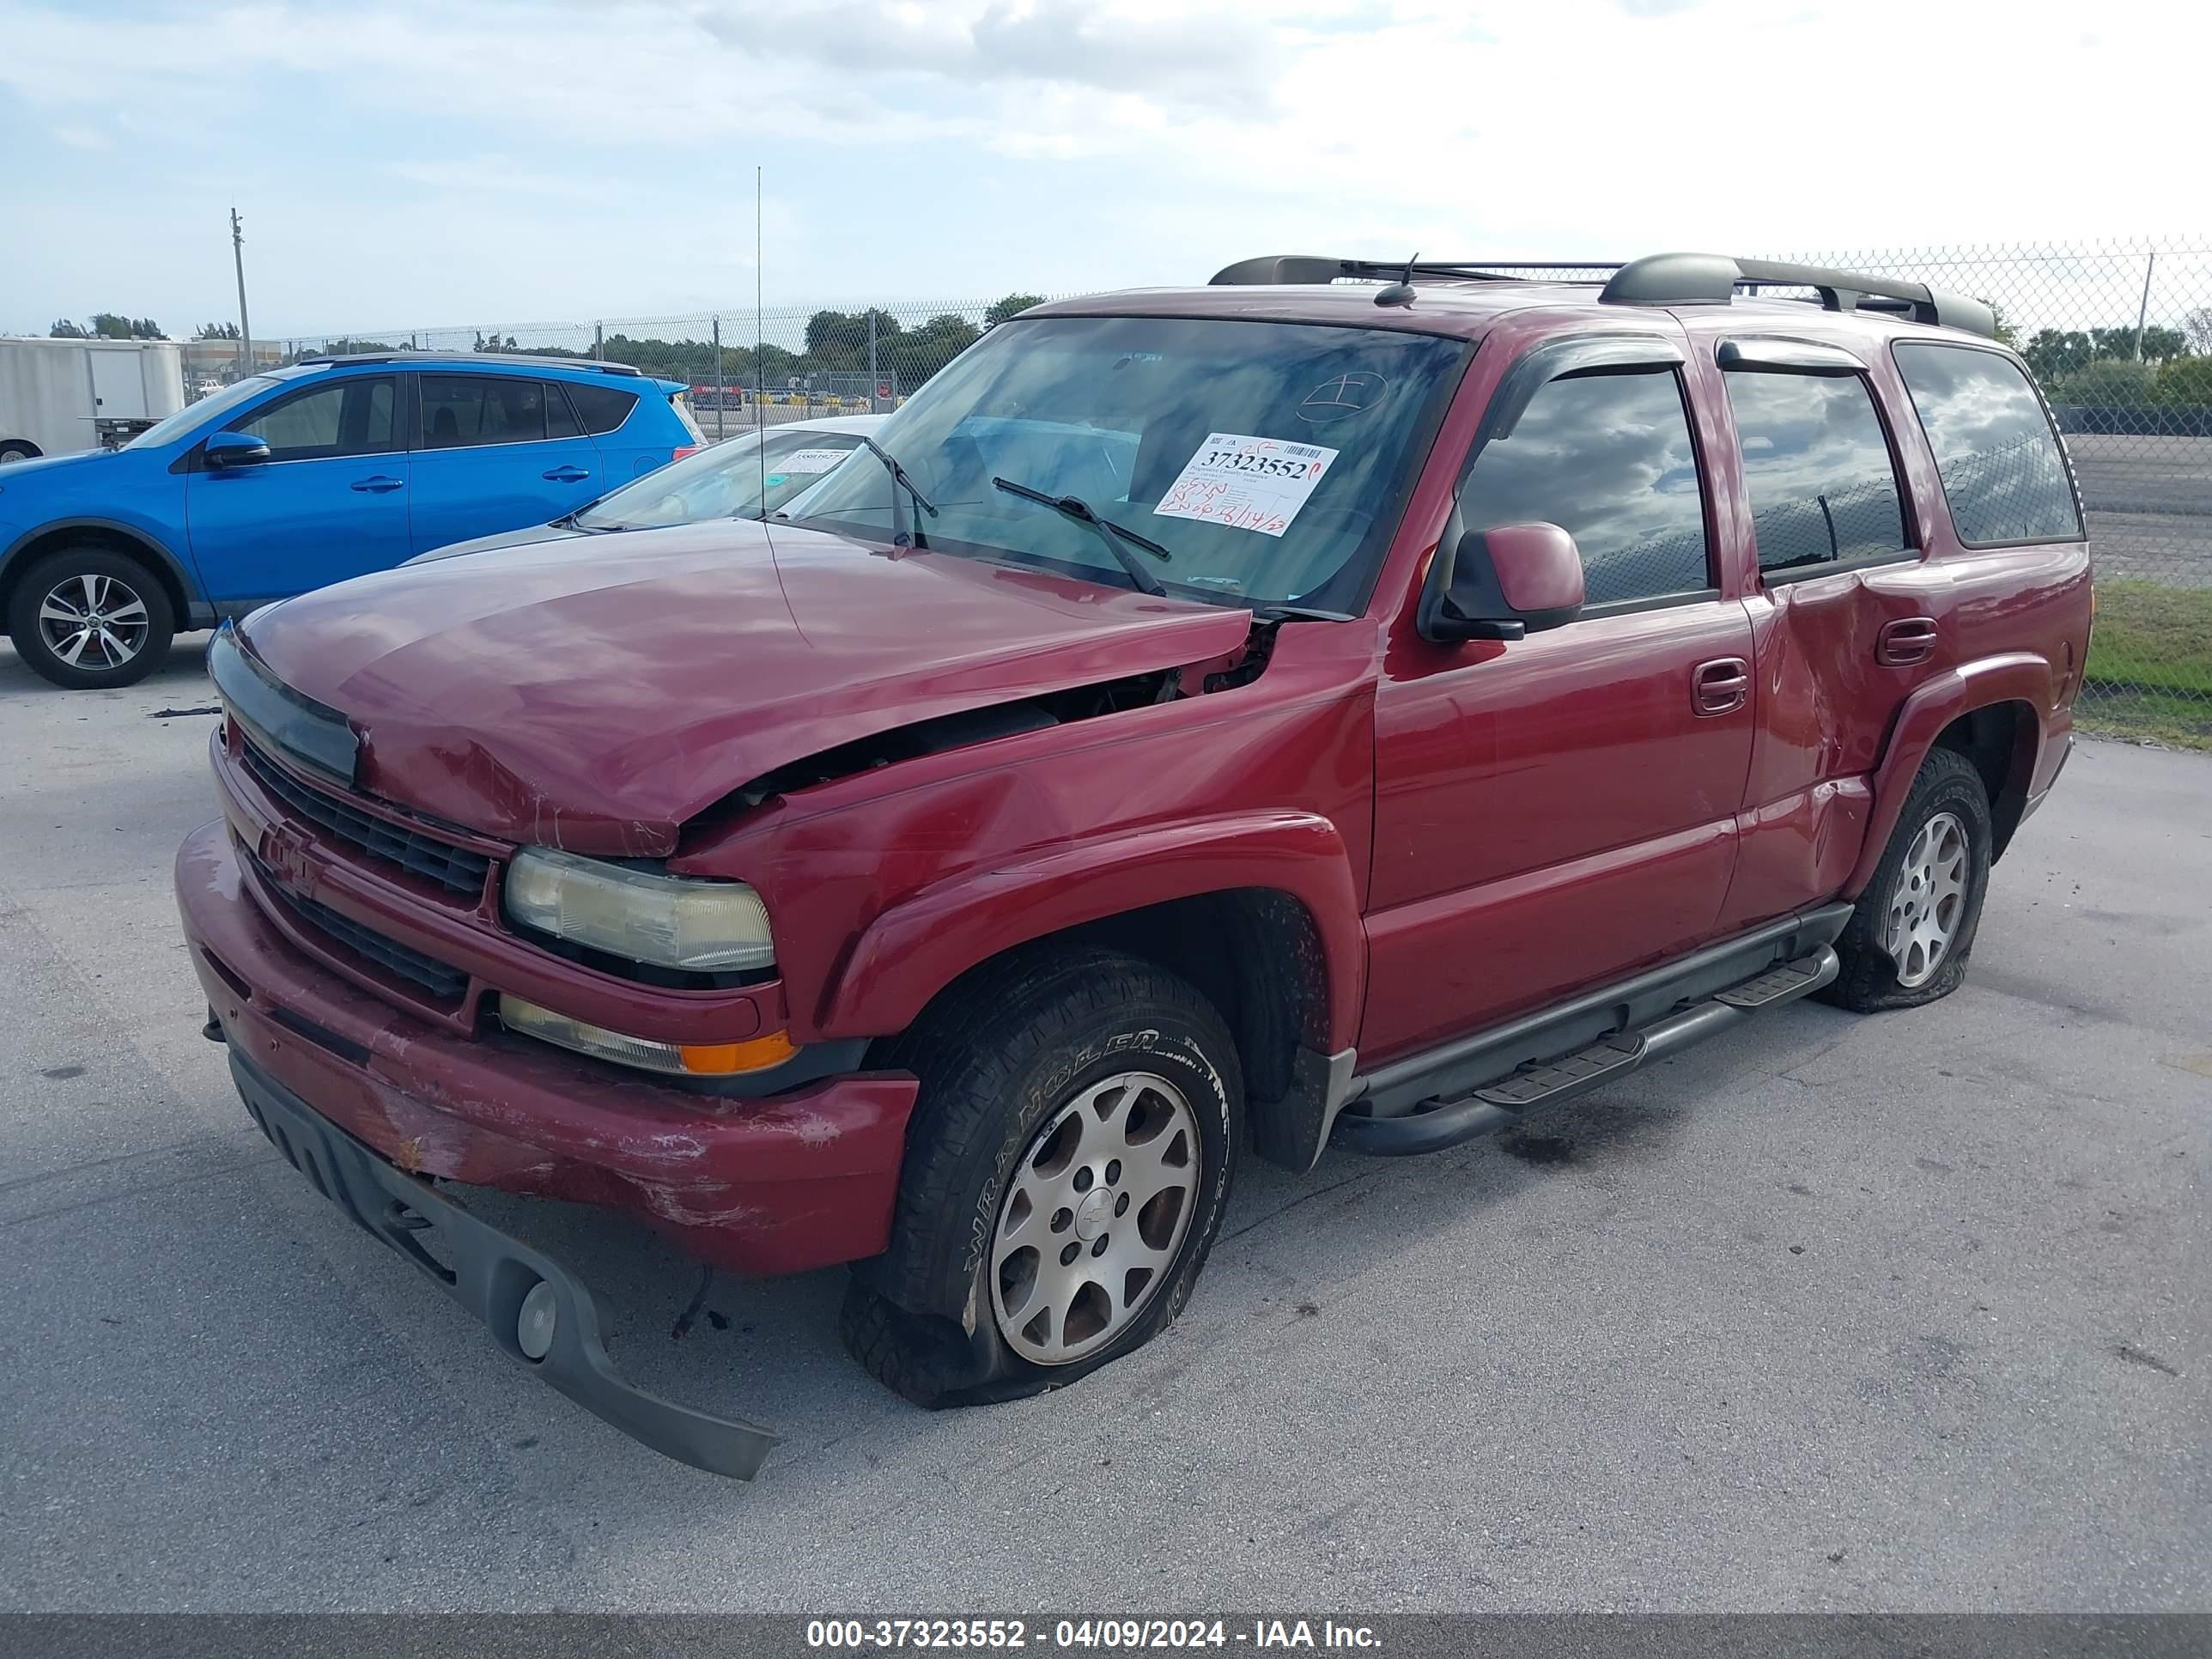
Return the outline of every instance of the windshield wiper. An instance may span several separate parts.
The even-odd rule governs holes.
[[[992,479],[994,488],[1048,507],[1072,520],[1092,527],[1139,590],[1156,598],[1166,594],[1165,587],[1123,546],[1124,543],[1140,548],[1164,562],[1171,562],[1172,553],[1160,544],[1100,517],[1088,503],[1073,495],[1056,496],[999,477]]]
[[[889,471],[894,486],[891,526],[893,545],[920,547],[927,546],[918,529],[909,530],[908,517],[898,494],[902,489],[918,506],[933,517],[938,515],[938,508],[924,495],[898,461],[872,438],[862,434],[858,441],[880,460]]]
[[[1349,622],[1356,619],[1351,613],[1287,602],[1263,602],[1253,604],[1251,607],[1255,619],[1261,622],[1278,622],[1285,620],[1311,620],[1334,622]]]

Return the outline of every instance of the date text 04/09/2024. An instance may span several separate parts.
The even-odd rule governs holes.
[[[812,1649],[922,1648],[939,1649],[1021,1649],[1033,1646],[1087,1650],[1222,1648],[1374,1650],[1381,1645],[1378,1633],[1370,1626],[1319,1620],[1254,1618],[1247,1628],[1232,1628],[1224,1619],[1061,1619],[1049,1623],[1014,1619],[941,1619],[814,1620],[806,1626],[806,1644]]]

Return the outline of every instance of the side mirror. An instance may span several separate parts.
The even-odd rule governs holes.
[[[1576,620],[1585,600],[1583,563],[1571,535],[1557,525],[1538,521],[1465,532],[1455,547],[1432,562],[1419,616],[1419,631],[1431,642],[1449,643],[1477,639],[1511,640]]]
[[[224,431],[211,434],[205,441],[203,452],[205,463],[210,470],[226,470],[267,463],[270,459],[270,450],[264,438],[243,431]]]

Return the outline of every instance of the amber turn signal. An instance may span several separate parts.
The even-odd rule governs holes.
[[[678,1050],[684,1072],[702,1075],[728,1075],[760,1070],[782,1063],[798,1052],[796,1047],[783,1030],[745,1041],[721,1044],[682,1045]]]

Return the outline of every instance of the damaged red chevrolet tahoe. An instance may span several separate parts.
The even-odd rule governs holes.
[[[1067,1382],[1145,1342],[1185,1305],[1244,1153],[1304,1171],[1328,1147],[1396,1154],[1461,1144],[1808,994],[1868,1012],[1940,997],[1963,975],[1990,867],[2063,764],[2094,606],[2077,495],[2048,410],[1976,302],[1852,274],[1669,254],[1621,266],[1601,288],[1498,280],[1474,268],[1279,258],[1234,265],[1208,286],[1053,304],[988,332],[857,453],[773,518],[516,548],[352,581],[262,611],[210,648],[226,715],[211,750],[224,813],[180,850],[176,884],[194,962],[248,1109],[309,1179],[480,1316],[500,1347],[641,1441],[698,1466],[750,1476],[772,1436],[636,1390],[611,1364],[590,1291],[562,1266],[471,1213],[447,1181],[625,1210],[706,1262],[754,1275],[853,1263],[842,1328],[859,1360],[923,1404],[983,1402]],[[1751,282],[1810,288],[1819,303],[1745,297]]]

